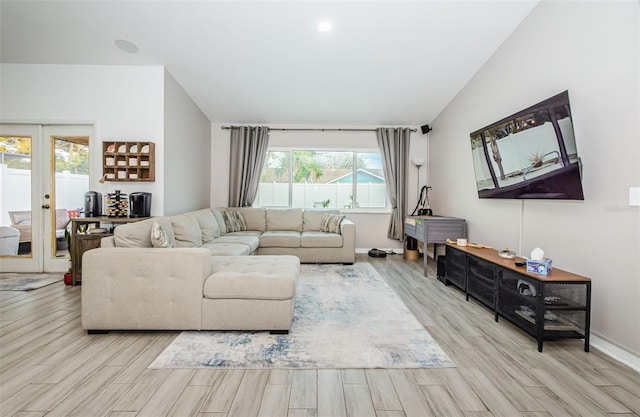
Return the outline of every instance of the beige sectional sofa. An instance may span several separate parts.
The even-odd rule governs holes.
[[[201,210],[168,217],[155,217],[151,219],[119,226],[115,229],[114,236],[102,239],[102,247],[141,247],[152,248],[151,229],[154,222],[159,223],[177,248],[198,247],[208,249],[212,255],[220,256],[261,255],[293,255],[298,257],[302,263],[353,263],[355,258],[355,225],[347,219],[341,221],[339,233],[321,232],[321,224],[325,215],[338,215],[340,211],[317,209],[233,208],[214,208]],[[224,216],[224,211],[241,212],[246,224],[246,230],[228,231]]]
[[[300,262],[354,263],[355,253],[355,224],[338,216],[338,211],[320,210],[244,208],[229,209],[205,209],[170,217],[159,217],[118,226],[113,236],[102,239],[102,247],[85,252],[83,259],[82,302],[82,325],[91,333],[113,330],[267,330],[278,333],[287,332],[291,326]],[[333,232],[323,231],[329,227]]]
[[[299,259],[293,256],[271,256],[257,257],[213,256],[204,248],[155,249],[142,248],[99,248],[85,252],[83,259],[82,304],[82,326],[90,333],[101,333],[112,330],[266,330],[276,333],[286,333],[291,327],[299,265]]]

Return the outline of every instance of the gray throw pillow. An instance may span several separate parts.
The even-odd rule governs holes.
[[[320,231],[324,232],[335,233],[340,233],[340,227],[343,220],[345,219],[346,215],[329,214],[325,214],[322,219],[320,226]]]
[[[222,212],[225,223],[227,233],[234,232],[243,231],[247,230],[247,225],[243,214],[239,211],[235,211],[225,210]]]

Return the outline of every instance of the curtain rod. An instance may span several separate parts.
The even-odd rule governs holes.
[[[372,131],[374,132],[378,129],[372,128],[314,128],[269,128],[269,130],[278,131],[323,131],[321,132],[328,131]],[[228,130],[240,127],[241,126],[221,126],[221,129]],[[417,132],[417,129],[409,129],[413,132]]]

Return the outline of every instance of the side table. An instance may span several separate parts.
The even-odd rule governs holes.
[[[466,224],[465,220],[460,218],[441,216],[409,216],[405,218],[404,229],[405,235],[415,238],[423,243],[424,259],[424,276],[427,276],[427,264],[426,247],[428,243],[434,244],[434,259],[435,257],[435,244],[444,244],[448,238],[454,240],[458,238],[467,238]]]
[[[82,281],[82,256],[86,251],[100,247],[101,239],[112,235],[113,229],[119,224],[123,224],[135,222],[147,219],[150,217],[133,218],[125,217],[113,217],[102,216],[98,217],[80,217],[71,219],[71,263],[72,285],[76,285]],[[93,224],[97,228],[104,228],[108,231],[101,233],[95,233],[81,232],[78,230],[81,225],[88,227]],[[107,225],[111,225],[109,228],[103,227]]]

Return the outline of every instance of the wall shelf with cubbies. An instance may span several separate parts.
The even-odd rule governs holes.
[[[137,181],[142,182],[151,182],[155,181],[155,145],[153,142],[131,141],[104,141],[102,149],[103,159],[103,180],[108,181],[133,182]]]

